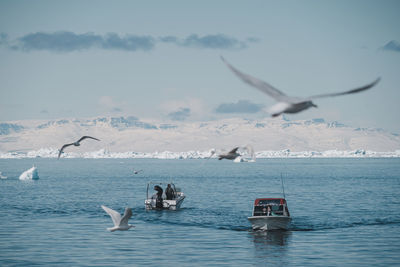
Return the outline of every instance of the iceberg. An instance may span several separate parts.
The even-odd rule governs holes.
[[[247,159],[240,156],[237,157],[232,161],[236,163],[245,162],[255,162],[255,159]]]
[[[245,160],[240,156],[237,157],[232,161],[236,163],[242,162],[245,162]]]
[[[0,179],[7,179],[7,177],[2,175],[2,172],[0,170]]]
[[[24,172],[20,175],[19,180],[38,180],[39,178],[37,169],[34,165],[33,167]]]

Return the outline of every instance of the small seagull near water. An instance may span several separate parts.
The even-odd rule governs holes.
[[[133,174],[137,174],[143,170],[135,170],[134,169]]]
[[[0,179],[7,179],[7,177],[2,175],[2,172],[0,170]]]
[[[59,159],[65,148],[72,145],[76,146],[80,146],[80,142],[85,139],[90,138],[88,139],[93,139],[99,141],[100,141],[99,139],[89,136],[84,136],[82,137],[77,141],[73,143],[63,145],[59,151],[58,158]]]
[[[320,98],[331,97],[343,95],[356,93],[364,91],[376,85],[380,81],[380,77],[371,83],[361,87],[346,91],[335,93],[323,94],[311,96],[306,98],[294,97],[288,96],[271,85],[263,81],[242,72],[237,69],[230,64],[221,56],[222,61],[226,64],[229,69],[244,82],[256,88],[279,102],[269,108],[269,112],[273,118],[283,113],[297,113],[307,109],[311,107],[318,107],[312,101],[313,99]]]
[[[238,147],[237,147],[235,148],[229,152],[224,154],[219,154],[218,156],[219,158],[217,159],[221,160],[224,159],[233,160],[239,156],[241,155],[236,151],[240,148]]]
[[[114,227],[108,228],[106,229],[109,231],[113,232],[117,230],[128,230],[133,227],[135,227],[135,226],[128,224],[129,217],[130,219],[132,215],[132,211],[131,208],[126,208],[123,216],[121,218],[121,216],[118,212],[107,207],[103,205],[101,205],[101,206],[106,213],[110,216],[114,224]]]

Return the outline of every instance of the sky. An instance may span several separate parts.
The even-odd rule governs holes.
[[[376,127],[399,133],[400,129],[400,87],[400,30],[400,1],[347,1],[104,1],[11,1],[1,0],[0,5],[0,121],[108,116],[134,116],[144,119],[154,119],[168,121],[196,121],[235,117],[256,119],[268,117],[267,108],[275,103],[273,99],[240,81],[220,60],[221,55],[234,66],[244,72],[266,81],[291,96],[306,96],[347,90],[372,82],[378,77],[383,78],[377,86],[363,93],[314,101],[319,107],[286,117],[295,120],[300,119],[323,118],[330,121],[339,121],[355,127]]]

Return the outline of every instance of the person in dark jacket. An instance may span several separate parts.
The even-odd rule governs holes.
[[[170,184],[168,184],[166,190],[166,196],[167,200],[173,200],[174,198],[174,191]]]
[[[160,186],[156,185],[155,187],[154,185],[154,190],[157,191],[156,204],[156,208],[163,208],[163,200],[162,198],[163,190]]]

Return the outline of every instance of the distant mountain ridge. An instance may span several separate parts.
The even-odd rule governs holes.
[[[288,120],[283,117],[259,119],[258,120],[235,118],[198,122],[173,122],[150,120],[142,120],[133,116],[126,117],[102,117],[79,119],[39,120],[0,122],[0,152],[25,151],[38,150],[42,148],[51,148],[56,149],[67,143],[73,142],[84,135],[90,135],[98,138],[102,141],[85,140],[81,147],[67,149],[76,152],[96,151],[103,149],[112,152],[138,151],[143,152],[168,151],[204,151],[214,148],[227,150],[234,147],[247,144],[252,145],[256,151],[279,151],[287,149],[291,151],[324,151],[333,150],[348,151],[352,150],[393,151],[400,149],[400,135],[376,128],[356,128],[348,126],[336,121],[328,122],[321,118],[306,120]]]

